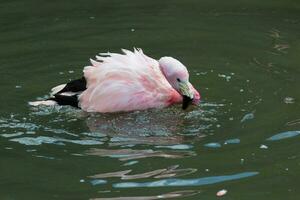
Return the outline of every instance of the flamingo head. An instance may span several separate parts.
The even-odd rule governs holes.
[[[187,68],[179,61],[171,57],[163,57],[159,59],[159,64],[162,71],[166,78],[170,84],[182,97],[182,108],[185,109],[189,106],[190,103],[194,104],[198,104],[200,100],[200,96],[199,93],[192,85],[189,81],[189,74]]]

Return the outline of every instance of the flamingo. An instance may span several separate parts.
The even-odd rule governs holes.
[[[176,104],[182,103],[182,109],[186,109],[191,104],[197,105],[200,100],[200,94],[189,81],[189,74],[187,69],[181,62],[174,58],[166,56],[156,60],[144,54],[142,50],[134,48],[133,51],[122,49],[123,54],[115,53],[100,53],[95,59],[90,59],[92,65],[84,67],[82,78],[54,87],[51,91],[51,97],[44,101],[40,101],[30,102],[30,105],[36,106],[41,104],[46,105],[51,105],[55,104],[64,105],[69,105],[80,108],[85,111],[90,112],[97,112],[104,113],[143,110],[153,108],[161,108]]]

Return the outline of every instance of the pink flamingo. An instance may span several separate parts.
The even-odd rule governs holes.
[[[67,105],[78,107],[87,112],[99,112],[103,113],[112,112],[143,110],[151,108],[161,108],[169,106],[173,104],[182,103],[182,108],[186,109],[189,104],[198,104],[200,100],[200,94],[192,85],[189,81],[189,74],[185,66],[177,60],[171,57],[161,57],[158,61],[145,55],[141,49],[134,49],[134,51],[123,50],[124,54],[112,53],[102,53],[96,56],[96,60],[91,60],[91,66],[87,66],[83,69],[84,74],[83,78],[69,82],[69,83],[60,85],[52,89],[52,97],[45,101],[30,102],[30,104],[35,106],[41,104],[48,105],[52,104]]]

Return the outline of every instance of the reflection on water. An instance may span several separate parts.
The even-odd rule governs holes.
[[[222,145],[219,143],[208,143],[203,145],[206,147],[213,148],[220,148]]]
[[[61,144],[64,142],[68,142],[80,144],[88,144],[92,145],[103,144],[99,140],[103,141],[108,140],[109,146],[131,146],[143,144],[153,145],[157,148],[182,149],[189,149],[193,146],[185,143],[194,142],[200,139],[206,135],[206,131],[217,121],[216,115],[218,107],[225,106],[222,104],[204,103],[200,106],[194,107],[192,111],[186,112],[182,111],[177,105],[166,109],[156,109],[126,113],[99,114],[87,113],[69,107],[55,106],[44,106],[32,108],[33,112],[27,118],[12,114],[9,118],[0,118],[0,125],[2,132],[1,136],[11,138],[12,141],[27,145],[56,144]],[[76,122],[80,119],[84,119],[90,131],[75,133],[65,129],[62,122],[71,124]],[[36,137],[33,137],[37,131],[42,131],[49,134]],[[43,118],[47,118],[49,123],[42,122]],[[70,139],[63,138],[66,136],[71,137]],[[59,138],[52,135],[59,135]],[[50,120],[53,115],[53,120]]]
[[[64,145],[64,142],[66,142],[83,145],[96,145],[103,144],[102,142],[94,140],[87,140],[83,139],[79,140],[73,140],[61,138],[56,138],[43,136],[39,136],[37,137],[24,137],[11,139],[10,141],[18,142],[18,143],[26,145],[34,145],[49,144],[53,144]]]
[[[183,136],[179,135],[163,136],[165,135],[159,136],[144,136],[136,135],[128,136],[121,134],[120,133],[121,136],[116,135],[116,136],[110,138],[109,143],[110,146],[132,146],[140,144],[155,145],[166,145],[166,148],[176,148],[176,147],[180,148],[180,146],[176,146],[179,144],[190,141]],[[201,137],[205,137],[202,134]]]
[[[94,156],[114,158],[124,162],[121,166],[126,167],[141,164],[136,160],[156,157],[161,158],[178,159],[187,157],[196,156],[193,143],[201,140],[206,136],[208,128],[217,122],[217,108],[225,106],[222,104],[204,103],[187,112],[183,111],[177,106],[172,107],[161,110],[156,109],[126,113],[100,114],[86,113],[70,108],[64,108],[60,106],[34,108],[29,118],[23,119],[22,117],[16,116],[1,119],[0,126],[3,128],[1,136],[7,138],[12,142],[16,142],[23,145],[41,145],[45,144],[66,145],[69,143],[81,145],[91,145],[96,147],[87,149],[82,152],[72,153],[73,155],[89,157],[87,156]],[[97,174],[88,176],[90,184],[95,187],[107,186],[111,178],[120,178],[120,180],[132,180],[148,178],[163,180],[192,174],[196,172],[197,168],[179,168],[179,164],[152,170],[134,174],[132,169]],[[107,198],[94,198],[97,199],[154,199],[179,198],[193,195],[198,193],[198,191],[178,191],[152,196],[138,196]],[[73,132],[65,128],[65,125],[60,122],[71,124],[76,123],[79,119],[84,120],[89,130],[80,132]],[[49,160],[62,160],[58,158],[39,154],[39,150],[27,150],[36,158],[41,158]],[[44,117],[48,119],[55,116],[49,123],[42,123]],[[114,184],[113,187],[123,187],[122,185]],[[10,130],[19,130],[11,134]],[[37,135],[41,130],[43,135]]]
[[[291,126],[295,125],[300,124],[300,119],[295,119],[297,120],[293,120],[286,123],[287,126]]]
[[[181,144],[174,144],[176,145],[171,145],[159,146],[155,146],[155,148],[164,148],[176,150],[184,150],[193,148],[193,145]]]
[[[136,150],[132,149],[99,149],[93,148],[85,152],[85,155],[91,155],[103,157],[117,158],[121,161],[124,161],[137,159],[154,157],[171,158],[175,159],[176,158],[181,158],[196,155],[195,152],[191,151],[155,151],[151,149]]]
[[[98,179],[93,179],[95,180],[91,180],[90,182],[93,186],[98,185],[106,184],[108,182],[106,180]]]
[[[183,191],[177,191],[163,194],[152,196],[138,196],[124,197],[100,198],[93,198],[90,200],[148,200],[165,199],[177,198],[181,197],[181,198],[195,195],[199,193],[201,191],[190,190],[187,190]]]
[[[191,174],[197,171],[197,169],[191,168],[182,169],[178,169],[179,165],[175,165],[167,168],[162,169],[158,169],[156,170],[138,174],[131,175],[127,175],[132,172],[132,170],[128,170],[115,172],[106,173],[98,174],[91,176],[88,177],[97,179],[100,178],[104,178],[119,177],[123,180],[138,179],[143,178],[147,178],[151,177],[156,178],[164,178],[177,177],[186,175]]]
[[[146,182],[139,182],[141,183],[135,182],[125,182],[113,184],[113,187],[118,188],[130,188],[135,187],[133,188],[140,187],[156,187],[177,186],[197,186],[213,184],[227,181],[240,179],[249,177],[254,176],[258,174],[258,172],[245,172],[241,173],[231,175],[217,176],[189,179],[163,179],[158,181]]]
[[[267,140],[272,141],[280,140],[289,138],[294,137],[300,135],[300,131],[289,131],[285,132],[279,133],[268,138]]]
[[[109,158],[116,159],[123,162],[119,167],[127,167],[126,169],[115,171],[100,172],[93,175],[87,175],[89,182],[92,187],[102,187],[111,186],[115,188],[169,187],[174,186],[179,187],[200,186],[220,183],[228,181],[241,179],[257,175],[259,172],[246,172],[228,175],[212,176],[196,178],[177,178],[191,174],[195,175],[197,168],[179,168],[179,164],[166,166],[137,173],[128,167],[139,167],[143,161],[152,158],[168,158],[177,161],[183,158],[197,156],[197,148],[196,144],[202,143],[201,147],[204,149],[211,148],[222,149],[225,145],[238,144],[241,142],[239,138],[221,139],[214,142],[205,143],[205,137],[211,136],[211,127],[214,126],[218,127],[218,111],[223,108],[226,104],[204,103],[187,112],[181,110],[176,106],[160,110],[156,109],[126,113],[101,114],[87,113],[71,108],[64,108],[60,106],[51,108],[43,107],[37,108],[31,113],[29,118],[25,118],[13,115],[7,118],[0,118],[1,136],[12,142],[16,142],[23,145],[41,145],[45,144],[62,145],[67,146],[69,143],[94,147],[86,147],[84,150],[71,154],[76,156]],[[152,196],[136,196],[104,198],[93,198],[96,199],[150,199],[177,198],[193,195],[198,193],[198,191],[181,191]],[[87,126],[87,130],[74,132],[67,129],[61,122],[71,124],[76,122],[81,119]],[[300,131],[289,131],[274,135],[266,140],[278,140],[291,137],[298,135]],[[42,158],[51,161],[62,160],[56,157],[40,154],[38,150],[26,150],[36,158]],[[245,122],[254,118],[254,111],[245,115],[238,123]],[[56,117],[49,123],[42,123],[44,117],[51,118],[52,115]],[[142,182],[121,182],[121,180],[139,180]],[[115,183],[111,183],[112,178],[118,178],[119,182]],[[155,179],[151,181],[143,182],[143,179]],[[43,135],[37,135],[41,130]]]
[[[136,137],[153,136],[173,136],[174,134],[193,135],[199,135],[204,134],[207,128],[217,121],[216,116],[216,107],[223,106],[218,104],[206,104],[204,103],[199,106],[194,106],[193,110],[189,112],[182,111],[178,106],[174,106],[163,109],[154,109],[142,111],[138,111],[127,113],[105,114],[91,114],[87,121],[87,125],[92,132],[100,132],[113,137],[116,136],[132,136]]]
[[[132,160],[134,161],[130,161],[128,162],[123,164],[123,166],[130,166],[138,163],[140,161]]]
[[[239,144],[240,143],[240,139],[236,138],[232,139],[229,139],[224,142],[225,146],[227,144]]]

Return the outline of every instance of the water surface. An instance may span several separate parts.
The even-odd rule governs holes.
[[[224,199],[299,199],[300,159],[299,148],[300,114],[300,77],[300,5],[298,1],[247,1],[176,1],[110,1],[94,0],[86,2],[80,1],[26,1],[14,0],[0,2],[0,42],[0,90],[2,94],[0,98],[1,185],[0,199],[119,199],[214,199],[218,190],[227,189]],[[139,46],[148,55],[157,59],[164,55],[178,57],[190,70],[190,80],[203,96],[201,105],[183,112],[178,105],[160,110],[152,110],[113,114],[90,114],[68,107],[50,107],[30,108],[27,103],[32,100],[44,98],[51,87],[81,76],[83,66],[87,65],[89,58],[100,52],[119,52],[121,48],[131,49]]]

